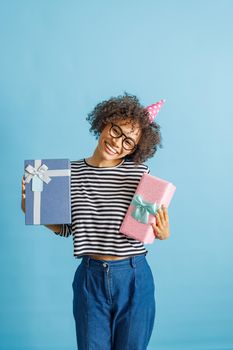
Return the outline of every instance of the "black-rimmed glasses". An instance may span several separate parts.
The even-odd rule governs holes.
[[[111,124],[111,128],[109,130],[109,134],[114,138],[119,138],[123,135],[125,137],[122,141],[122,145],[125,150],[133,150],[136,146],[135,142],[132,138],[128,137],[123,133],[121,128],[119,126],[112,123]]]

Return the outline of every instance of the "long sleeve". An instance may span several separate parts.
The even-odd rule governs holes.
[[[147,165],[147,168],[146,173],[149,174],[150,174],[150,169]]]
[[[54,232],[54,233],[63,237],[70,237],[68,236],[72,235],[72,229],[71,224],[63,224],[62,223],[60,232]]]

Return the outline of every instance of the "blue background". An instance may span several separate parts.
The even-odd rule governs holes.
[[[171,236],[167,241],[157,241],[149,247],[148,259],[154,275],[156,286],[157,309],[156,322],[148,350],[212,350],[233,349],[233,263],[232,250],[233,238],[232,215],[232,125],[233,1],[165,1],[139,0],[58,1],[15,1],[0,1],[1,69],[0,82],[1,148],[1,252],[0,256],[1,276],[1,305],[0,350],[74,350],[76,346],[74,322],[72,312],[72,280],[78,261],[73,258],[72,239],[59,237],[44,227],[25,226],[23,213],[20,208],[22,178],[24,159],[53,158],[68,158],[72,160],[90,156],[96,145],[96,139],[90,134],[86,116],[98,102],[126,91],[138,96],[142,104],[149,105],[165,97],[166,101],[157,118],[161,128],[164,146],[148,164],[153,175],[172,181],[178,187],[169,209]]]

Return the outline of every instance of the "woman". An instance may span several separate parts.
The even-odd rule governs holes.
[[[148,252],[142,243],[120,233],[119,229],[143,173],[149,173],[149,167],[142,163],[154,155],[161,141],[160,128],[154,121],[149,108],[142,107],[136,96],[126,94],[101,102],[94,109],[87,118],[91,125],[90,131],[94,132],[99,141],[93,153],[89,158],[71,161],[71,191],[72,225],[45,225],[57,234],[66,237],[73,235],[74,251],[74,257],[82,259],[75,273],[73,283],[73,314],[75,319],[78,350],[127,350],[145,350],[148,345],[153,328],[156,308],[155,299],[155,286],[153,276],[146,258]],[[163,207],[156,213],[156,223],[152,224],[156,238],[161,240],[169,237],[169,220],[167,208]],[[25,183],[23,178],[22,185],[22,208],[24,211],[25,191]],[[156,105],[157,113],[162,103]]]

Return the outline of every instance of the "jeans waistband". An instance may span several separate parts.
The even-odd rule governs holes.
[[[82,261],[81,263],[85,265],[87,267],[106,267],[115,269],[113,268],[128,267],[126,266],[136,268],[137,264],[141,263],[146,260],[146,258],[145,254],[142,255],[134,256],[123,259],[117,260],[100,260],[94,259],[87,255],[82,256]]]

